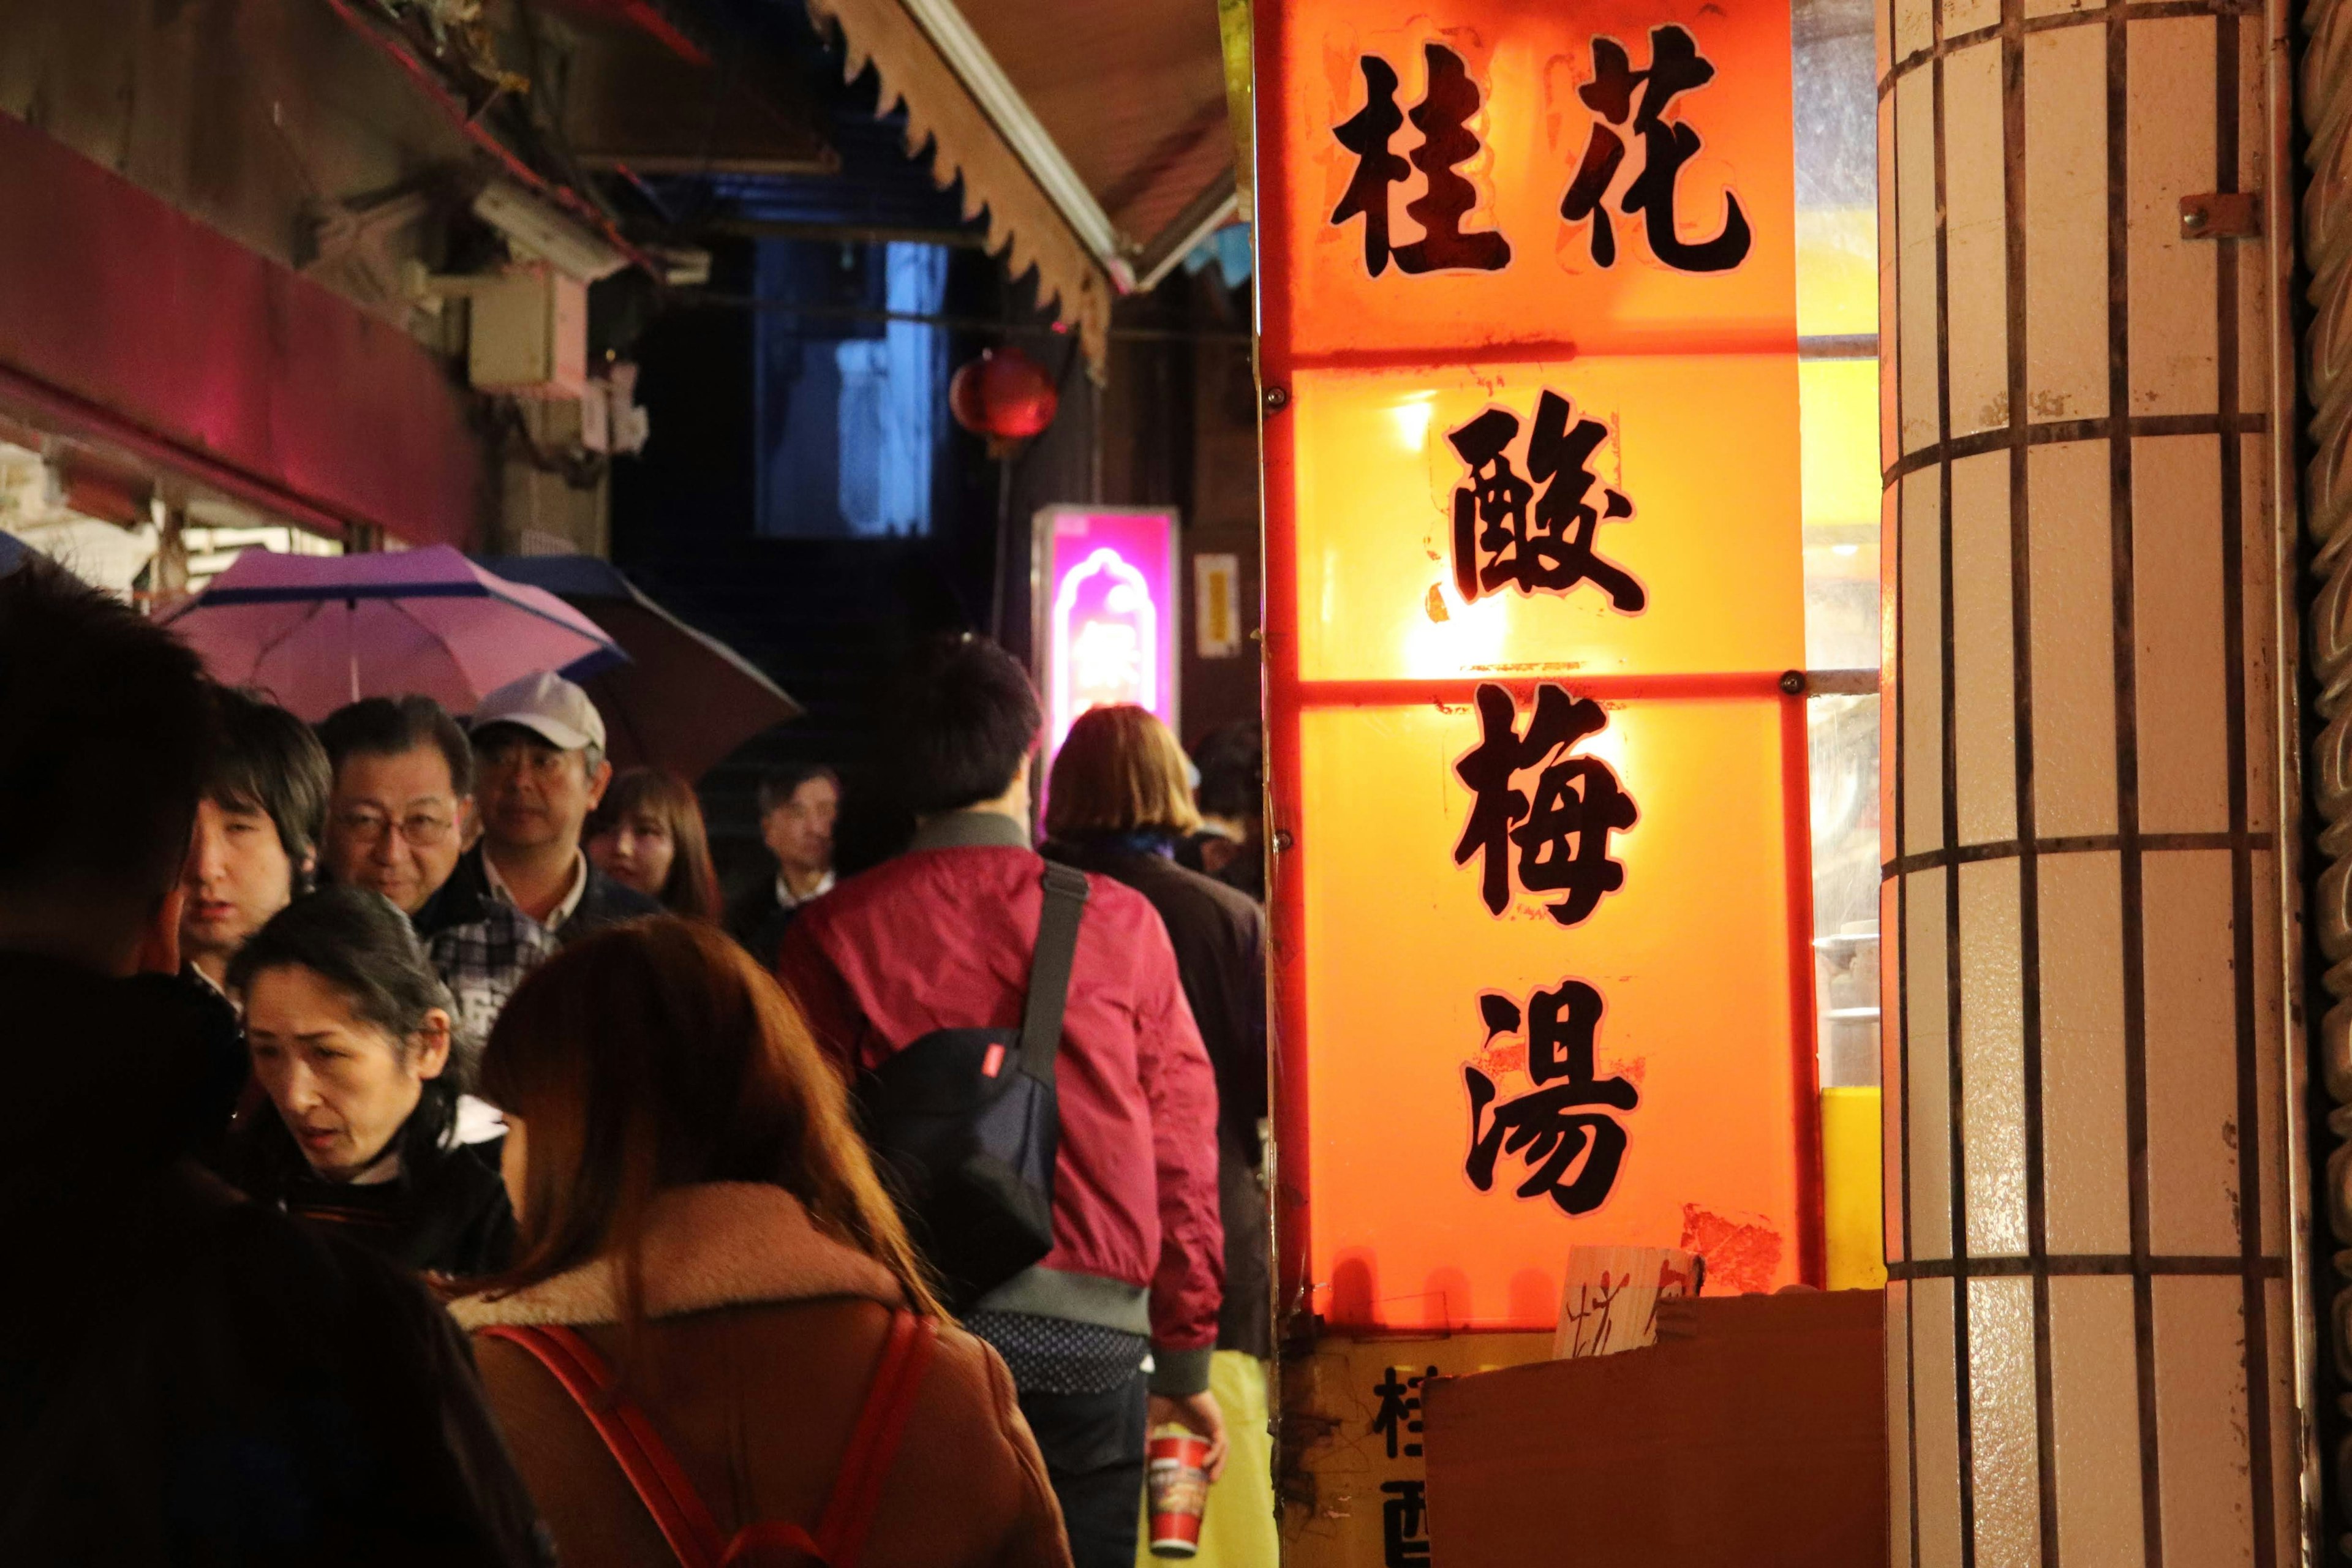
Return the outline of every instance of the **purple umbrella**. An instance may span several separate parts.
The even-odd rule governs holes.
[[[411,551],[341,556],[299,556],[249,550],[196,595],[161,617],[200,655],[216,680],[262,690],[311,722],[360,697],[424,693],[457,713],[470,713],[483,694],[512,679],[542,670],[583,668],[583,660],[623,661],[627,657],[593,622],[550,593],[499,578],[446,545]]]

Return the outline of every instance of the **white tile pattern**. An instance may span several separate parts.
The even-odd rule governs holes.
[[[2265,22],[2242,0],[1877,0],[1879,34],[1887,616],[1885,974],[1892,1561],[1905,1568],[2097,1563],[2287,1568],[2300,1537],[2289,1239],[2289,999],[2284,988],[2279,796],[2276,520],[2271,491],[2269,246],[2186,237],[2182,197],[2261,188],[2270,135]],[[2352,297],[2323,320],[2317,370],[2344,406],[2319,435],[2323,568],[2345,563],[2339,611],[2315,658],[2344,710],[2331,819],[2352,854]],[[2343,208],[2346,234],[2319,282],[2352,289],[2351,102],[2315,138],[2315,196]],[[2352,995],[2352,871],[2341,889],[2340,994]],[[2331,1082],[2352,1096],[2352,1002],[2345,1002]],[[2352,82],[2352,19],[2313,47]],[[2352,1155],[2346,1158],[2341,1222],[2352,1238]]]

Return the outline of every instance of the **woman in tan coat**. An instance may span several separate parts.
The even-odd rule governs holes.
[[[481,1066],[482,1089],[509,1117],[505,1171],[519,1218],[522,1261],[451,1307],[468,1331],[493,1407],[567,1568],[819,1560],[840,1568],[1068,1568],[1060,1514],[1003,1363],[991,1348],[946,1322],[854,1129],[845,1093],[779,987],[717,929],[664,918],[596,933],[541,965],[499,1017]]]

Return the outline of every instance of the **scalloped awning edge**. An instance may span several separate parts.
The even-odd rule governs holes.
[[[1039,302],[1050,301],[1060,321],[1077,333],[1091,374],[1099,381],[1105,373],[1113,284],[1014,152],[1007,145],[956,73],[897,0],[806,0],[813,20],[837,27],[845,45],[845,78],[853,79],[871,63],[881,79],[880,112],[903,105],[908,116],[906,141],[909,155],[921,159],[928,150],[931,177],[943,189],[962,179],[962,206],[967,219],[986,213],[986,245],[1015,280],[1034,270]]]

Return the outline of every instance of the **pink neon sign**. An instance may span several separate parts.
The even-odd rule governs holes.
[[[1173,630],[1176,621],[1171,563],[1175,520],[1172,512],[1058,507],[1045,509],[1038,517],[1041,682],[1047,699],[1050,747],[1057,748],[1076,716],[1096,706],[1132,703],[1150,710],[1173,727],[1176,722]]]

